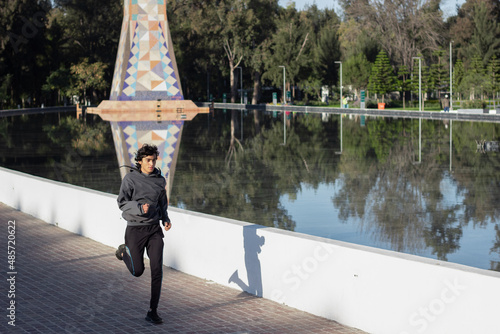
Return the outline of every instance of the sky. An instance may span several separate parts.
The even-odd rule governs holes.
[[[340,7],[336,0],[279,0],[279,4],[283,7],[286,7],[289,2],[295,2],[295,6],[298,10],[302,10],[305,6],[315,4],[317,5],[319,9],[323,9],[327,8],[331,9],[335,9],[336,13],[340,13]],[[445,17],[456,15],[456,5],[462,5],[466,0],[442,0],[442,4],[441,8],[443,11]]]

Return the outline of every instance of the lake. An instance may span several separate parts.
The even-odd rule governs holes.
[[[184,122],[169,204],[181,208],[322,237],[437,259],[500,272],[500,155],[497,144],[500,139],[499,123],[380,117],[372,116],[306,113],[286,113],[286,136],[284,136],[283,114],[278,112],[234,111],[235,133],[231,141],[231,111],[215,110],[214,114],[200,114],[192,121]],[[0,118],[0,165],[5,167],[48,178],[114,194],[118,193],[121,178],[110,125],[94,115],[87,115],[84,123],[72,115],[55,113],[6,117]]]

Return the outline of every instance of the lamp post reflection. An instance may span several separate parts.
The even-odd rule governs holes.
[[[285,66],[278,66],[282,68],[283,68],[283,105],[287,104],[286,103],[285,91],[286,75],[286,71]],[[283,145],[286,145],[286,112],[287,111],[283,110],[283,115],[284,133],[284,138]]]
[[[422,110],[422,99],[421,82],[421,57],[413,57],[413,59],[418,59],[419,63],[419,112],[423,111]]]
[[[421,132],[422,118],[419,118],[419,159],[418,163],[421,163],[421,151],[422,143],[421,136]]]
[[[243,99],[242,80],[242,67],[240,66],[237,67],[240,71],[240,104],[243,104]],[[241,129],[240,140],[243,141],[243,114],[244,110],[242,108],[241,110],[240,119],[241,127],[240,125]]]
[[[450,119],[450,135],[449,148],[450,146],[449,152],[450,156],[449,161],[450,159],[449,164],[450,164],[449,167],[451,173],[452,171],[452,127],[453,121],[454,120]]]
[[[342,154],[343,145],[342,142],[343,138],[342,127],[342,113],[339,114],[340,118],[340,151],[337,151],[334,153],[338,154]]]

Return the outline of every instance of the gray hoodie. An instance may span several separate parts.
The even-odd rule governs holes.
[[[166,184],[165,178],[161,175],[161,171],[157,168],[149,175],[141,173],[138,169],[133,169],[123,178],[119,194],[117,200],[119,208],[123,211],[122,216],[127,222],[127,226],[144,226],[146,223],[151,225],[156,224],[161,220],[163,224],[170,221],[167,210],[168,206],[168,201],[165,188]],[[146,203],[150,205],[147,214],[143,214],[142,205]]]

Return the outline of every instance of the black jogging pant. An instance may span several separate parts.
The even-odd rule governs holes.
[[[150,260],[151,278],[151,292],[150,309],[157,309],[161,293],[162,281],[162,258],[164,245],[163,240],[164,235],[160,223],[152,225],[136,226],[127,226],[125,234],[125,240],[126,250],[123,255],[123,260],[131,274],[137,277],[141,276],[144,271],[144,251],[145,249]]]

